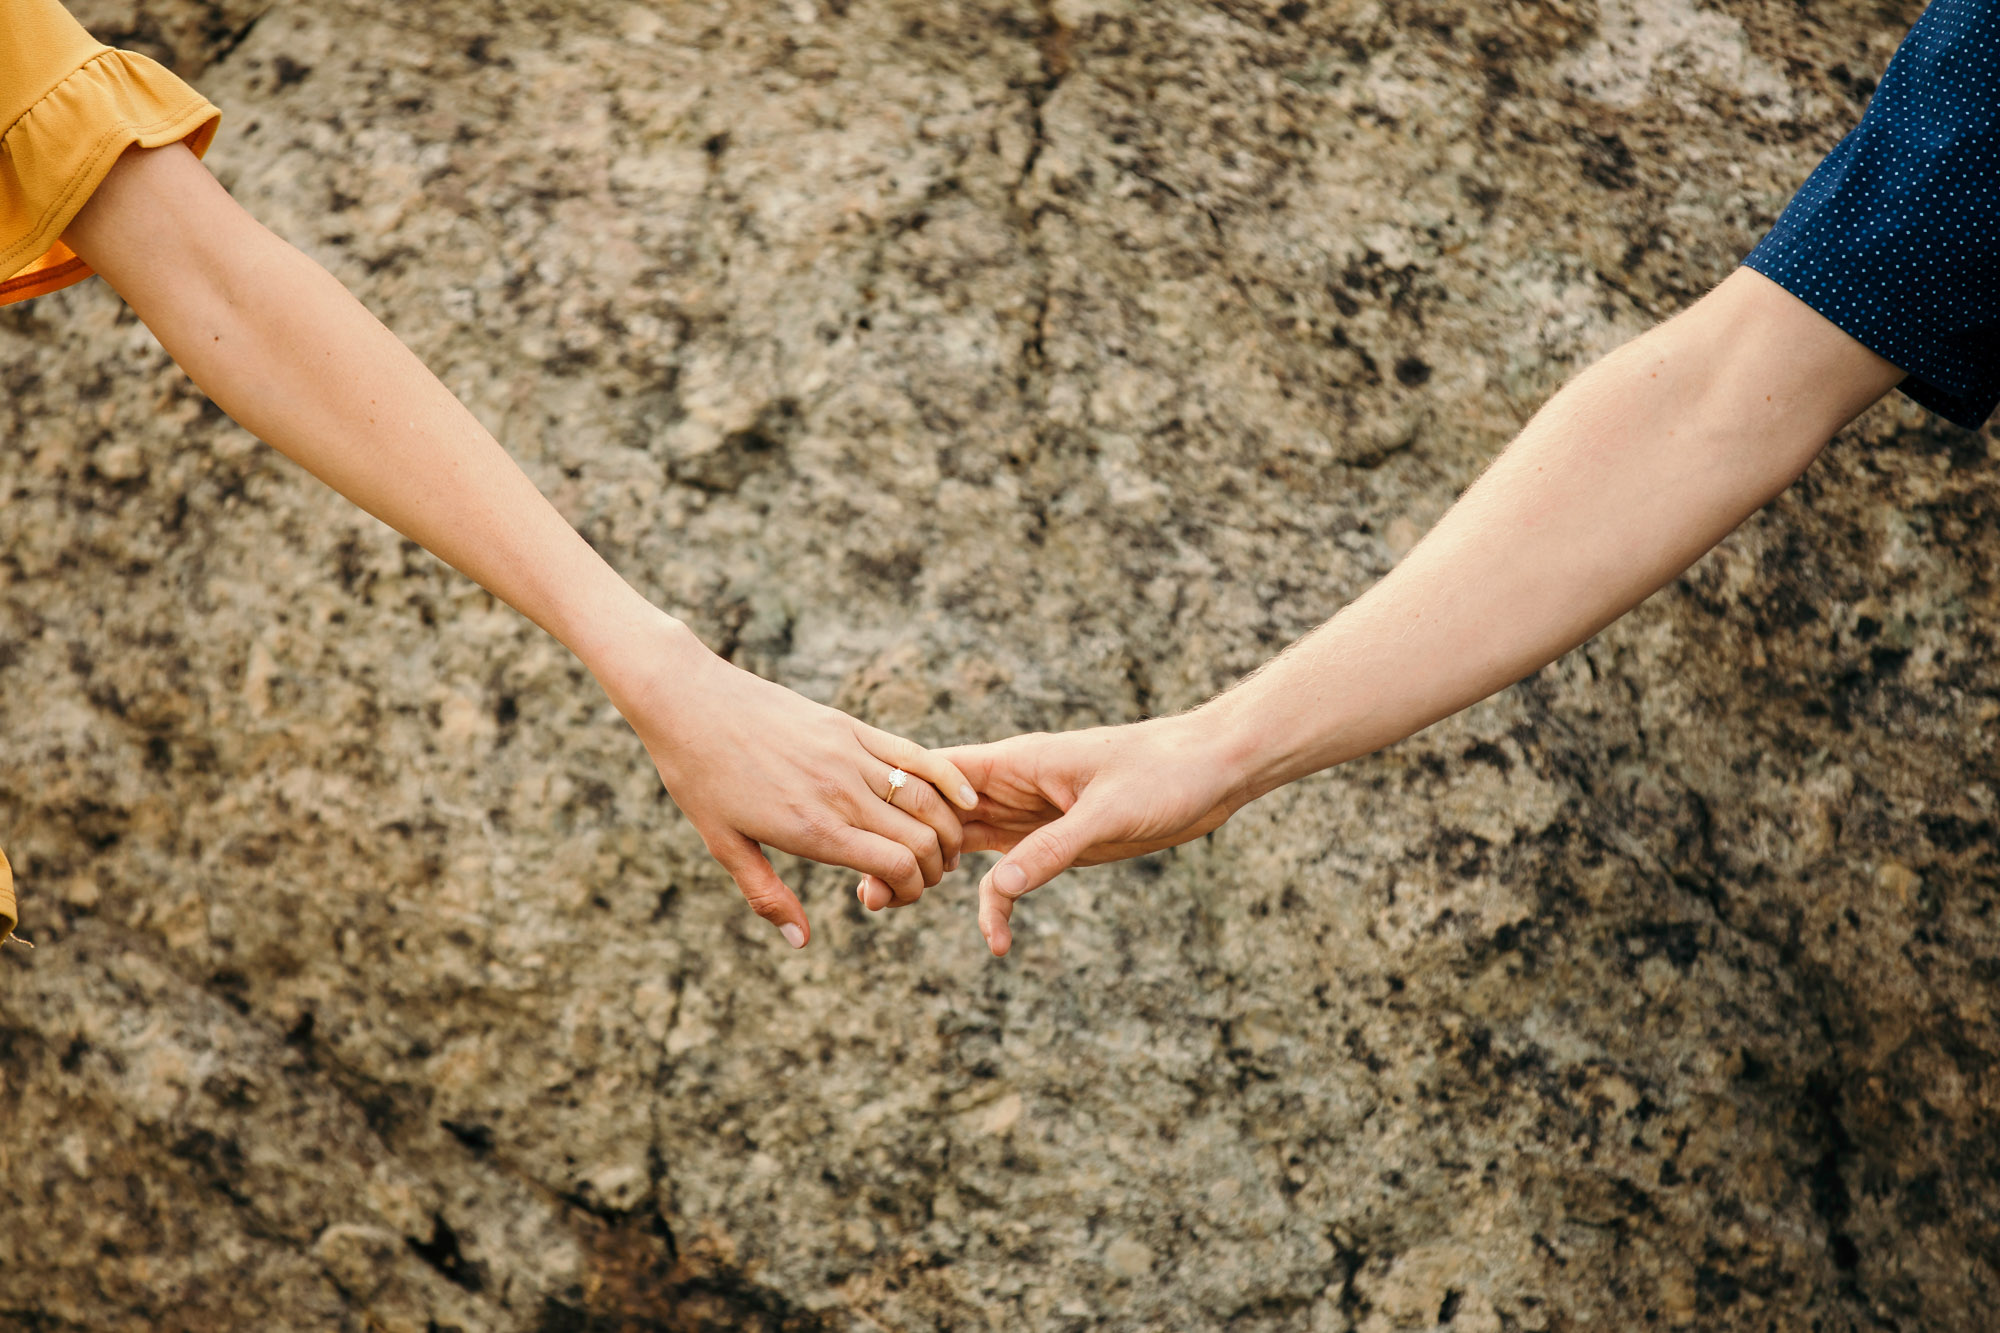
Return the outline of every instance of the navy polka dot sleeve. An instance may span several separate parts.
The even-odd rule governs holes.
[[[1977,428],[2000,402],[2000,0],[1934,0],[1899,47],[1860,124],[1820,164],[1745,263],[1775,281],[1910,376],[1902,388],[1915,400],[1963,427]]]

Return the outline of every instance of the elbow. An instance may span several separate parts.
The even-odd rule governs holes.
[[[1896,385],[1904,374],[1781,286],[1753,270],[1742,267],[1685,313],[1655,330],[1653,335],[1694,371],[1690,412],[1705,433],[1729,442],[1732,455],[1765,480],[1773,496],[1796,481],[1836,434]]]

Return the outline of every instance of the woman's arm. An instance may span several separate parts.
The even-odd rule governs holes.
[[[1368,592],[1236,687],[1189,714],[1118,728],[1011,740],[949,752],[984,795],[965,846],[1011,850],[981,883],[981,927],[995,953],[1007,951],[1013,902],[1072,864],[1138,854],[1191,839],[1217,826],[1243,804],[1292,780],[1389,745],[1529,674],[1588,638],[1670,580],[1793,481],[1835,432],[1894,386],[1903,374],[1756,271],[1740,269],[1693,308],[1614,352],[1566,385],[1412,552]],[[863,902],[886,906],[886,892],[863,882]]]
[[[475,418],[329,274],[243,211],[189,151],[177,146],[127,152],[69,228],[64,239],[123,296],[192,379],[232,417],[348,498],[506,600],[577,654],[639,733],[669,790],[756,910],[801,948],[809,930],[803,911],[758,848],[760,843],[883,877],[910,901],[957,859],[959,821],[933,789],[912,783],[891,807],[882,797],[891,766],[906,768],[969,808],[971,793],[951,763],[731,666],[707,650],[689,629],[642,598],[566,523]]]

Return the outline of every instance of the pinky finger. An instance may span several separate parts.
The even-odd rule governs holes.
[[[751,909],[775,926],[792,949],[802,949],[810,938],[810,926],[799,902],[788,886],[780,879],[757,843],[733,830],[726,830],[713,837],[703,836],[710,852],[735,881]]]

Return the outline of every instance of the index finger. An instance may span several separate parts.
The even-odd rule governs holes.
[[[990,875],[982,879],[978,887],[978,901],[977,918],[978,926],[994,957],[1003,957],[1010,950],[1012,941],[1010,921],[1017,898],[1001,893],[995,886]]]

